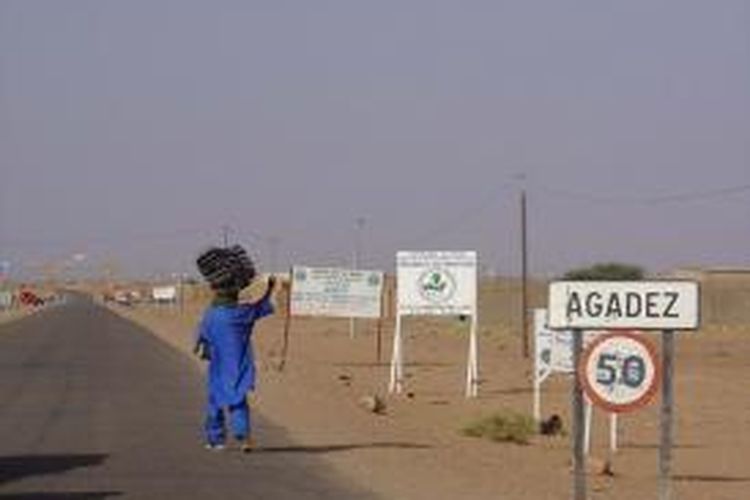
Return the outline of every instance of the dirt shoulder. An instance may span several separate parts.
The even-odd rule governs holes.
[[[522,359],[519,338],[510,329],[481,326],[480,373],[482,380],[478,399],[464,398],[464,378],[468,348],[467,326],[456,320],[409,320],[405,325],[406,386],[403,395],[387,395],[392,323],[384,325],[382,362],[376,360],[376,324],[358,321],[355,337],[350,339],[348,320],[293,319],[285,371],[278,371],[284,326],[283,314],[259,322],[254,338],[261,383],[253,399],[254,409],[287,431],[296,444],[314,450],[340,474],[387,499],[469,498],[474,499],[568,499],[572,486],[569,467],[570,437],[535,437],[529,446],[492,442],[462,436],[461,428],[479,416],[502,410],[531,414],[532,396],[530,378],[531,361]],[[741,499],[750,483],[750,469],[745,460],[750,435],[743,431],[750,422],[750,401],[743,381],[750,373],[750,329],[713,329],[678,339],[676,394],[677,429],[674,468],[676,497],[686,499]],[[658,398],[648,409],[621,417],[620,436],[621,447],[614,464],[615,477],[592,474],[589,478],[590,498],[627,499],[657,496]],[[174,306],[142,306],[114,309],[145,327],[188,356],[202,304],[191,304],[181,309]],[[561,376],[544,383],[543,414],[559,413],[569,430],[570,381]],[[595,413],[592,455],[594,465],[605,454],[608,431],[604,414]],[[361,397],[378,394],[387,405],[382,416],[367,411],[359,404]]]

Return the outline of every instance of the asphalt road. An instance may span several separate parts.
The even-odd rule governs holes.
[[[221,452],[204,450],[200,431],[204,396],[202,375],[192,361],[174,351],[137,326],[83,297],[73,296],[67,302],[12,323],[0,326],[0,499],[91,499],[120,498],[173,500],[182,499],[304,499],[373,498],[371,494],[353,489],[334,476],[320,460],[320,454],[347,451],[341,446],[307,448],[293,445],[268,422],[256,421],[262,447],[250,455],[228,450]]]

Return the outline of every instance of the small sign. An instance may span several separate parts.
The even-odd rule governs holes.
[[[346,269],[328,268],[294,267],[292,271],[292,281],[290,309],[292,316],[320,316],[343,317],[377,318],[381,317],[381,301],[383,285],[383,273],[379,271],[351,270]]]
[[[13,303],[13,293],[8,291],[0,291],[0,309],[8,309],[12,307]]]
[[[159,302],[176,302],[178,294],[176,286],[162,286],[160,287],[154,287],[152,290],[152,297],[154,301]],[[134,298],[132,292],[129,298]]]
[[[421,252],[401,251],[397,253],[398,313],[404,315],[472,315],[476,314],[477,280],[477,253],[473,251],[429,251]]]
[[[549,288],[549,327],[555,329],[609,329],[692,330],[697,328],[699,323],[699,296],[697,283],[684,281],[636,281],[632,282],[618,281],[563,281],[552,283]]]
[[[609,412],[620,413],[632,411],[646,405],[657,392],[660,369],[655,347],[644,337],[631,332],[620,332],[599,336],[584,352],[578,370],[578,375],[584,390],[591,402]]]
[[[572,374],[576,372],[573,360],[573,336],[571,330],[553,330],[547,327],[547,309],[534,309],[534,330],[536,362],[543,379],[549,374],[555,373]],[[588,345],[598,337],[609,332],[604,330],[586,330],[584,334],[584,347]]]

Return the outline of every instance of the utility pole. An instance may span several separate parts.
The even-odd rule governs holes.
[[[223,246],[224,248],[228,248],[228,241],[230,229],[231,228],[227,225],[222,225],[222,240]]]
[[[523,358],[529,358],[528,318],[528,259],[527,232],[527,222],[526,191],[524,186],[521,191],[520,200],[521,232],[521,278],[522,282],[521,286],[522,290],[521,303],[522,342],[523,354]]]
[[[275,236],[271,236],[268,240],[269,250],[269,271],[273,273],[277,272],[279,246],[281,241],[279,237]]]
[[[361,264],[362,242],[362,233],[365,226],[366,220],[364,217],[358,217],[355,222],[356,224],[356,235],[354,253],[354,269],[357,269]]]
[[[358,269],[361,263],[361,259],[362,233],[365,226],[366,220],[364,217],[360,216],[355,219],[356,232],[355,233],[355,242],[352,263],[352,267],[354,270]],[[350,338],[354,338],[355,334],[355,320],[352,316],[350,319]]]

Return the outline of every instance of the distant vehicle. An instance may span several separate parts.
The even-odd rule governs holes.
[[[119,290],[114,293],[113,298],[114,302],[120,305],[128,306],[132,305],[132,299],[131,294],[127,291],[123,290]]]
[[[32,292],[28,290],[23,290],[18,294],[18,299],[21,305],[37,307],[44,305],[44,300]]]
[[[130,300],[132,304],[137,304],[143,302],[143,293],[137,290],[134,290],[129,292]]]

